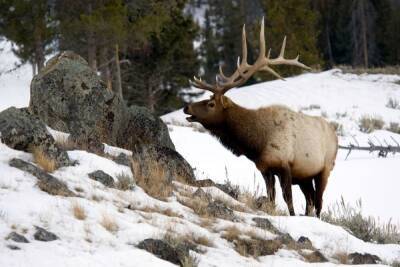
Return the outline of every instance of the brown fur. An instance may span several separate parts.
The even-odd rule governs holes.
[[[185,108],[184,112],[192,116],[187,120],[199,122],[214,135],[218,137],[223,145],[230,149],[235,155],[245,155],[254,162],[264,177],[267,185],[267,191],[271,201],[275,201],[275,192],[274,188],[275,180],[274,175],[278,176],[281,182],[284,198],[288,206],[290,214],[294,216],[291,188],[291,184],[299,184],[306,198],[307,203],[306,214],[310,214],[314,204],[319,217],[322,206],[322,198],[330,172],[334,165],[338,146],[337,137],[333,129],[323,118],[311,116],[295,112],[284,106],[275,105],[255,110],[246,109],[232,102],[228,97],[214,94],[211,99],[194,103]],[[312,183],[314,179],[315,185],[315,193]]]

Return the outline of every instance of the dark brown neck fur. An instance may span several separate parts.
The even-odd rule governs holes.
[[[253,161],[258,158],[260,152],[257,148],[262,147],[257,145],[257,125],[251,125],[251,122],[255,122],[256,112],[255,110],[250,110],[239,106],[239,105],[232,103],[232,105],[225,109],[226,118],[224,123],[217,125],[204,125],[213,135],[219,138],[222,144],[233,152],[236,156],[244,155]]]

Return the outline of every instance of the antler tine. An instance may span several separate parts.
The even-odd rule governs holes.
[[[258,59],[262,59],[265,58],[266,49],[265,44],[265,38],[264,21],[264,17],[263,17],[261,22],[260,37],[259,46],[260,52],[259,50],[259,55]]]
[[[286,36],[285,36],[282,44],[280,53],[279,58],[284,59],[284,55],[286,46]]]
[[[226,81],[230,79],[223,73],[222,67],[223,66],[219,65],[219,74],[222,79]]]
[[[189,81],[191,85],[197,88],[206,90],[210,91],[214,93],[216,92],[215,86],[211,85],[206,82],[202,81],[201,78],[198,78],[195,76],[193,77],[194,81],[190,80]]]
[[[246,33],[245,24],[243,25],[242,34],[242,66],[248,65],[247,64],[247,42]]]
[[[300,62],[299,61],[299,54],[296,58],[292,59],[285,59],[284,57],[286,45],[286,36],[285,36],[282,44],[279,56],[275,59],[269,59],[268,57],[268,65],[290,65],[299,67],[307,70],[311,70],[311,68]]]

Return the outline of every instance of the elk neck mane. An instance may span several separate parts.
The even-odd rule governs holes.
[[[261,151],[258,149],[262,147],[258,143],[259,137],[258,132],[259,134],[258,125],[256,125],[257,110],[250,110],[231,102],[230,106],[224,110],[224,114],[225,118],[224,122],[217,125],[209,125],[205,126],[211,133],[213,135],[219,138],[221,143],[236,155],[244,155],[252,160],[256,159]]]

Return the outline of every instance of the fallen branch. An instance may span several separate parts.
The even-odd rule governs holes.
[[[347,146],[345,146],[339,145],[339,149],[341,149],[348,150],[348,154],[346,156],[346,160],[353,150],[366,151],[370,152],[368,153],[378,152],[378,157],[382,157],[386,158],[389,153],[396,154],[396,153],[400,153],[400,145],[398,141],[392,137],[391,136],[392,141],[397,145],[393,145],[389,144],[385,139],[384,141],[385,145],[377,138],[375,137],[376,140],[378,144],[377,146],[370,138],[368,141],[368,145],[370,146],[360,146],[357,140],[353,137],[354,140],[356,144],[351,143]]]

